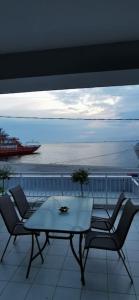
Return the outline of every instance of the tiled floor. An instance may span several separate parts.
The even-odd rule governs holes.
[[[10,300],[8,299],[21,300],[59,300],[63,299],[70,300],[72,299],[77,300],[94,300],[139,300],[139,214],[134,219],[124,247],[124,251],[126,255],[128,265],[134,279],[134,283],[131,287],[129,278],[123,266],[116,253],[99,250],[90,250],[90,252],[86,267],[85,275],[86,285],[83,287],[80,281],[80,275],[79,268],[71,252],[68,241],[60,240],[51,240],[49,247],[48,245],[44,252],[45,259],[44,264],[42,264],[39,257],[33,262],[29,278],[25,278],[28,263],[31,241],[31,237],[18,237],[15,245],[11,242],[9,246],[3,262],[0,265],[0,300]],[[0,218],[0,254],[1,254],[8,235],[2,220]],[[79,244],[77,238],[75,238],[75,245]],[[95,213],[100,214],[100,210]],[[43,235],[39,238],[43,240]]]

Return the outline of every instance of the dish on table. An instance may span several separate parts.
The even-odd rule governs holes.
[[[69,207],[65,206],[61,206],[59,209],[60,213],[67,213],[69,209]]]

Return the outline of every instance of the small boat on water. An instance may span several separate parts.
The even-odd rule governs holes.
[[[32,145],[23,145],[18,138],[14,137],[10,137],[1,127],[0,130],[0,157],[4,157],[20,155],[26,155],[34,153],[34,152],[41,146],[36,144]]]

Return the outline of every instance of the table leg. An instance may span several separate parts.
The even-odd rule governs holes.
[[[31,249],[30,258],[27,271],[26,276],[26,278],[28,278],[31,266],[32,261],[39,255],[41,256],[42,262],[42,264],[44,260],[42,255],[42,251],[43,251],[45,247],[48,242],[49,238],[48,240],[48,236],[47,232],[45,232],[46,238],[44,243],[42,247],[41,248],[37,239],[37,236],[36,239],[39,251],[33,256],[34,248],[34,234],[32,234],[32,242]]]
[[[80,263],[81,277],[82,284],[85,285],[84,272],[83,260],[82,245],[83,235],[81,232],[79,239],[79,255]]]
[[[75,251],[72,240],[73,239],[73,235],[70,235],[70,244],[72,252],[75,258],[79,265],[80,265],[80,260]]]
[[[26,276],[26,278],[28,278],[31,266],[32,260],[34,249],[34,234],[32,234],[32,242],[31,249],[30,258],[27,271]]]
[[[82,247],[83,234],[81,233],[79,237],[79,258],[77,255],[73,246],[73,241],[72,243],[73,236],[70,237],[70,244],[72,252],[74,256],[80,267],[81,275],[81,280],[83,285],[85,285],[84,272],[83,262]]]

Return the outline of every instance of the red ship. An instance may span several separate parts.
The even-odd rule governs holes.
[[[40,146],[41,145],[23,145],[18,138],[14,137],[10,137],[4,130],[0,128],[0,157],[4,157],[18,155],[26,155],[34,153]]]

